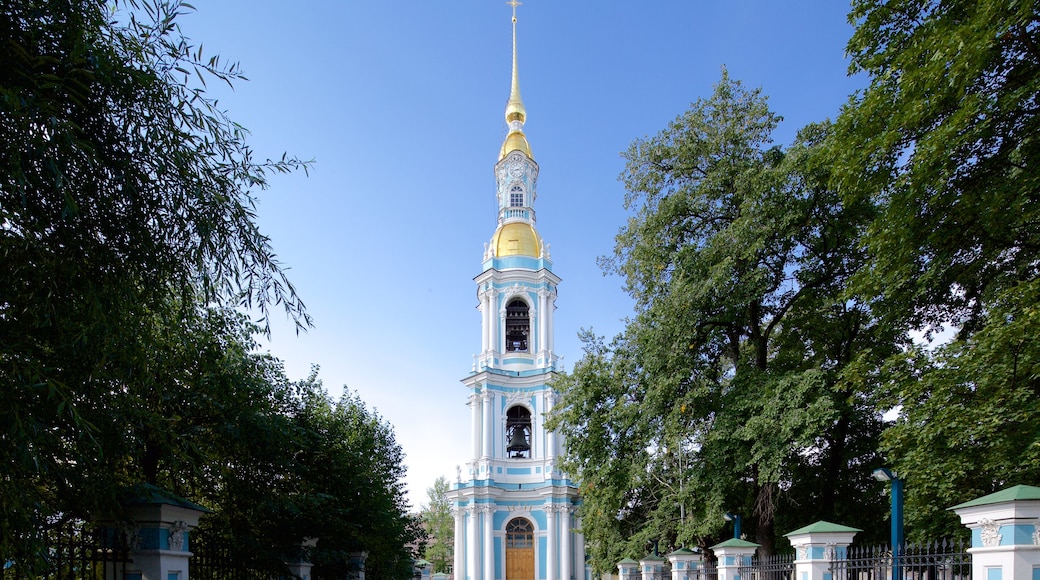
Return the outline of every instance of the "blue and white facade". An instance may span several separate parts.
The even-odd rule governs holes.
[[[498,207],[497,228],[484,250],[481,273],[475,278],[481,323],[481,346],[469,375],[461,381],[468,391],[471,422],[471,455],[450,494],[455,510],[455,541],[454,580],[586,580],[584,541],[574,514],[579,502],[577,485],[556,466],[564,443],[559,435],[544,428],[544,417],[557,398],[551,385],[559,363],[553,344],[553,317],[560,278],[554,273],[548,247],[537,233],[534,207],[539,169],[522,130],[526,115],[520,96],[516,62],[516,22],[514,5],[512,87],[506,110],[508,133],[494,169]]]

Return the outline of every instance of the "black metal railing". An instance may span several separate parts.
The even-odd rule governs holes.
[[[794,553],[780,553],[761,558],[756,556],[749,564],[740,566],[738,572],[741,580],[794,580]]]
[[[45,548],[30,558],[0,559],[0,578],[7,580],[30,578],[48,580],[65,580],[123,578],[129,561],[129,533],[119,528],[95,526],[81,521],[74,521],[43,531]]]
[[[960,541],[941,540],[934,542],[917,545],[905,545],[894,557],[890,546],[853,547],[848,549],[848,559],[832,561],[831,568],[834,580],[971,580],[971,559],[966,550],[969,546]]]

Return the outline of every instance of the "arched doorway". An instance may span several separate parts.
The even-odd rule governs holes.
[[[533,524],[528,520],[523,518],[515,518],[506,524],[506,580],[535,580],[534,536]]]

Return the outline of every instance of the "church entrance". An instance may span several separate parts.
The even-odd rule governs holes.
[[[534,531],[531,522],[523,518],[515,518],[506,524],[506,580],[534,580],[535,576],[534,541]]]

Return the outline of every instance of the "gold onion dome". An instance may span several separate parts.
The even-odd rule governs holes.
[[[513,3],[514,12],[512,20],[513,29],[512,72],[510,96],[505,109],[505,119],[509,127],[509,131],[500,153],[500,160],[513,151],[518,150],[533,159],[527,139],[523,132],[522,127],[526,119],[526,110],[521,98],[518,73],[518,66],[516,42],[516,22],[515,9],[519,2]]]
[[[499,226],[492,238],[492,243],[497,257],[514,256],[528,256],[538,258],[541,254],[542,242],[536,230],[531,224],[524,222],[510,222]]]

